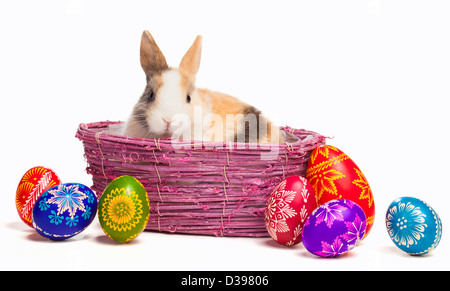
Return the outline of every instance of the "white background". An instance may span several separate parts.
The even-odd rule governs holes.
[[[235,1],[105,1],[60,0],[56,1],[0,1],[0,56],[1,136],[0,269],[7,270],[130,270],[450,270],[449,243],[447,233],[450,202],[449,109],[450,87],[450,5],[448,1],[357,0],[353,1]],[[55,170],[64,182],[77,182],[92,185],[91,177],[85,172],[82,143],[74,137],[79,124],[107,120],[125,120],[145,87],[145,78],[139,63],[140,35],[145,28],[152,33],[170,65],[176,66],[198,33],[204,36],[202,62],[197,81],[198,86],[232,94],[257,107],[278,124],[313,130],[329,137],[328,143],[340,148],[358,164],[372,187],[376,205],[376,218],[372,231],[359,247],[341,258],[323,259],[310,255],[301,245],[289,248],[279,246],[270,239],[230,238],[178,235],[145,232],[130,244],[117,245],[106,237],[96,221],[82,234],[69,240],[56,243],[42,238],[19,220],[14,203],[16,187],[25,170],[41,164]],[[440,246],[426,257],[412,257],[403,253],[389,240],[383,219],[389,204],[398,196],[415,196],[428,202],[441,216],[444,230]]]

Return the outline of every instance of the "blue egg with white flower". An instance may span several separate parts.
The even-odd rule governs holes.
[[[440,218],[434,209],[427,203],[419,199],[412,197],[400,197],[393,201],[389,207],[386,214],[386,225],[389,236],[396,246],[406,253],[413,255],[423,255],[428,253],[436,248],[441,240],[442,232],[442,223]]]
[[[76,183],[64,183],[53,187],[44,192],[37,200],[33,208],[32,215],[32,224],[36,231],[41,235],[52,240],[63,240],[74,236],[80,233],[89,226],[96,216],[98,204],[97,198],[93,191],[88,187],[82,184]]]

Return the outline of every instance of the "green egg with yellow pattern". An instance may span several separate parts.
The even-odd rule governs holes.
[[[101,226],[106,235],[115,241],[122,243],[128,242],[139,236],[145,228],[148,222],[150,215],[150,204],[147,192],[143,185],[134,177],[125,175],[117,178],[110,183],[104,191],[99,201],[98,212],[98,218]]]

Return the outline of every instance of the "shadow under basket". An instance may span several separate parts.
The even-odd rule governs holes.
[[[264,221],[264,213],[267,199],[274,187],[286,177],[294,175],[305,176],[309,157],[315,148],[325,143],[325,138],[315,132],[287,127],[281,128],[287,142],[274,145],[265,145],[228,142],[180,141],[169,139],[149,139],[133,138],[114,134],[114,129],[123,123],[106,121],[80,125],[75,136],[83,142],[85,157],[88,165],[86,171],[93,176],[93,188],[99,199],[108,184],[117,177],[124,175],[133,176],[143,184],[147,191],[151,208],[151,215],[146,229],[163,232],[220,236],[257,237],[268,237]]]

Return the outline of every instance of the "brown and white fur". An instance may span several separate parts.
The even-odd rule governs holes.
[[[124,135],[143,138],[162,138],[176,135],[195,140],[220,141],[235,141],[251,143],[280,143],[283,139],[278,127],[276,127],[262,115],[260,111],[232,96],[204,89],[199,89],[195,87],[196,75],[200,67],[202,44],[202,37],[198,36],[182,59],[178,68],[170,68],[167,64],[164,56],[149,31],[144,31],[141,38],[140,57],[141,66],[146,75],[147,85],[124,128]]]

